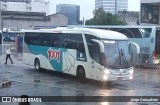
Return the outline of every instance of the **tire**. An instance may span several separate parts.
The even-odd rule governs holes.
[[[39,59],[36,59],[34,64],[35,68],[35,70],[41,71],[39,70],[41,70],[40,63]]]
[[[80,81],[84,83],[86,79],[85,74],[85,73],[84,69],[80,68],[77,70],[77,76],[79,80]]]

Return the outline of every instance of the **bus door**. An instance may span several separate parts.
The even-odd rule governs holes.
[[[95,79],[99,79],[100,77],[99,78],[102,69],[101,68],[102,66],[100,64],[100,47],[98,43],[96,42],[92,42],[92,44],[89,49],[90,49],[91,64],[91,71],[92,75]]]
[[[96,79],[100,78],[99,76],[100,74],[100,69],[101,71],[100,67],[101,69],[100,60],[100,45],[95,41],[93,40],[97,39],[97,37],[87,34],[85,36],[88,48],[88,51],[91,59],[89,61],[89,68],[91,72],[90,71],[91,78]]]

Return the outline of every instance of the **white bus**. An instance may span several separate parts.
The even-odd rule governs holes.
[[[129,38],[129,40],[138,44],[140,48],[140,54],[134,57],[132,61],[133,61],[134,65],[148,67],[153,67],[158,64],[160,63],[160,27],[156,26],[143,26],[139,25],[127,26],[129,25],[123,26],[117,26],[119,25],[112,26],[108,26],[106,25],[102,26],[95,25],[97,26],[87,25],[89,26],[85,25],[87,26],[80,26],[83,27],[94,28],[110,30],[119,32],[125,35]]]
[[[122,34],[117,32],[97,29],[79,28],[68,29],[66,28],[56,28],[58,29],[31,30],[25,31],[23,51],[23,60],[26,64],[35,66],[35,69],[39,70],[42,69],[46,69],[69,74],[76,76],[82,80],[86,78],[95,80],[104,81],[110,81],[119,79],[124,80],[128,80],[132,79],[133,75],[133,69],[131,59],[130,51],[135,48],[138,54],[138,46],[134,43],[130,42],[126,36]]]

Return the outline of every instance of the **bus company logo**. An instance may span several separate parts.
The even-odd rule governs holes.
[[[54,50],[50,48],[49,48],[47,52],[48,54],[48,59],[50,60],[54,59],[55,61],[56,59],[58,64],[60,61],[60,49],[58,50]]]

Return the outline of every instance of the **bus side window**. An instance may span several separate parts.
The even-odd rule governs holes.
[[[83,42],[78,42],[76,48],[78,50],[81,52],[85,52],[85,50]]]
[[[84,50],[83,38],[82,40],[82,35],[78,34],[80,35],[65,34],[63,40],[64,38],[63,46],[64,48],[73,49],[80,50],[81,49],[82,52],[82,48],[78,48],[79,47],[83,47]]]
[[[97,62],[100,63],[100,47],[98,43],[92,41],[92,39],[97,39],[97,37],[90,35],[87,34],[85,35],[86,39],[89,52],[91,58]]]
[[[62,42],[58,41],[54,41],[54,47],[60,47],[60,43]]]
[[[98,43],[94,42],[93,42],[91,47],[89,49],[91,50],[90,55],[91,53],[91,58],[97,62],[100,63],[100,48]]]
[[[33,39],[32,41],[31,36],[26,33],[25,37],[24,38],[25,43],[29,44],[32,43]],[[30,40],[29,41],[29,39],[30,39]]]
[[[70,40],[66,40],[66,43],[65,48],[68,48],[69,49],[72,45]]]
[[[50,46],[53,47],[57,47],[58,38],[58,34],[54,33],[53,35],[53,33],[49,36],[51,36],[50,39]]]
[[[42,33],[41,36],[41,42],[42,46],[50,46],[50,41],[51,35],[48,33]]]

